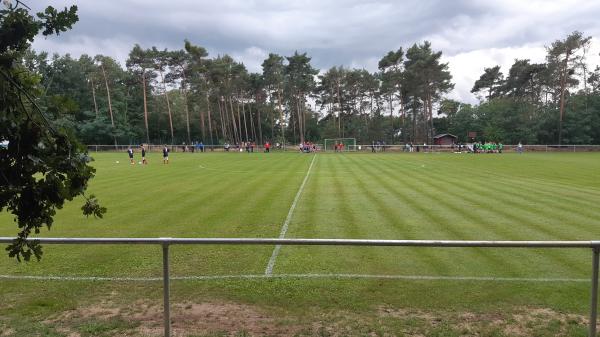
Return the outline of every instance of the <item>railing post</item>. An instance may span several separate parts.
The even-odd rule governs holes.
[[[162,244],[163,254],[163,289],[164,311],[164,337],[171,337],[170,330],[171,326],[170,321],[170,290],[169,267],[169,245],[166,241]]]
[[[592,276],[591,280],[592,284],[591,291],[591,296],[589,326],[589,337],[596,337],[597,306],[598,296],[598,284],[599,270],[600,248],[595,246],[593,249]]]

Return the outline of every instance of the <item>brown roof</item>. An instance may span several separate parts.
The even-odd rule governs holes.
[[[440,134],[433,137],[435,139],[436,139],[448,136],[454,138],[458,138],[457,136],[450,134],[446,133],[444,134]]]

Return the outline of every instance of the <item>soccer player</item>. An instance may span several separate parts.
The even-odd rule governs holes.
[[[267,141],[264,146],[265,152],[265,153],[269,153],[270,151],[270,146],[271,146],[270,142]]]
[[[146,151],[144,146],[142,145],[140,145],[142,160],[142,164],[146,165],[147,164],[146,155]]]
[[[163,164],[168,164],[169,162],[169,150],[167,146],[165,145],[163,148]]]
[[[131,165],[135,165],[134,159],[134,155],[133,150],[130,146],[127,151],[129,156],[130,162]]]

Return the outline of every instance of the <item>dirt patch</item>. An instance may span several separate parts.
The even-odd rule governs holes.
[[[14,329],[10,328],[5,328],[4,326],[0,326],[0,336],[5,337],[5,336],[9,336],[13,335],[16,331]]]
[[[413,337],[439,335],[458,336],[509,336],[522,337],[535,335],[540,336],[560,336],[569,337],[586,330],[587,320],[584,316],[564,313],[545,308],[516,308],[508,312],[472,312],[428,311],[404,308],[380,307],[373,311],[364,313],[340,310],[323,311],[317,308],[309,310],[301,318],[285,314],[269,314],[256,306],[226,302],[213,301],[200,303],[188,302],[173,304],[171,308],[172,318],[171,324],[173,336],[327,336],[331,337],[344,336],[409,336]],[[78,308],[60,314],[47,322],[70,337],[79,337],[80,327],[90,322],[111,327],[110,322],[121,322],[117,328],[111,328],[109,336],[163,336],[163,308],[160,302],[138,301],[126,307],[119,307],[109,299],[96,305]]]
[[[253,306],[230,303],[211,303],[180,303],[172,306],[172,328],[176,335],[180,332],[181,334],[188,333],[206,334],[220,332],[230,334],[245,332],[251,335],[258,335],[287,336],[295,334],[296,327],[279,324],[274,318],[270,317]],[[163,327],[163,306],[146,306],[141,312],[133,313],[131,318],[141,323],[140,332],[145,335],[161,335]]]
[[[448,329],[458,332],[462,336],[480,336],[484,332],[494,332],[502,335],[519,337],[532,336],[535,332],[546,331],[545,336],[571,336],[575,329],[583,330],[589,322],[585,316],[559,312],[546,308],[516,308],[509,313],[501,312],[488,312],[484,313],[466,312],[428,312],[410,309],[399,309],[387,307],[380,307],[377,314],[383,317],[390,317],[407,321],[412,320],[420,321],[420,330],[431,331],[442,325],[446,325]],[[407,335],[413,336],[408,332]]]
[[[221,303],[213,302],[197,303],[185,302],[171,305],[171,328],[174,336],[187,336],[193,334],[201,335],[219,333],[230,335],[241,333],[253,336],[288,336],[296,334],[298,327],[293,324],[288,324],[269,316],[254,306],[231,303]],[[163,306],[155,303],[138,301],[125,308],[117,308],[106,302],[97,305],[79,308],[63,313],[47,322],[64,326],[75,322],[89,319],[106,320],[117,318],[134,323],[137,327],[128,332],[136,335],[151,336],[163,336]]]
[[[68,337],[81,337],[81,334],[77,332],[73,331],[68,328],[64,327],[60,327],[56,328],[56,331]]]
[[[92,318],[102,320],[110,319],[119,315],[122,310],[114,306],[114,302],[104,300],[95,305],[84,307],[79,307],[71,310],[65,311],[56,316],[43,321],[45,323],[54,323],[88,319]]]

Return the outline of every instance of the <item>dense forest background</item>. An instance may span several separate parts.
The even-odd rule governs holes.
[[[318,142],[325,138],[354,137],[359,144],[382,140],[388,144],[405,143],[431,143],[434,134],[451,133],[466,143],[469,132],[476,132],[479,141],[500,141],[506,144],[600,144],[600,67],[591,70],[585,59],[591,37],[575,32],[548,45],[546,63],[534,63],[526,59],[516,59],[509,70],[490,65],[471,89],[480,99],[480,104],[474,105],[444,98],[454,87],[448,65],[441,61],[442,53],[434,50],[428,41],[392,51],[381,57],[377,73],[338,66],[323,70],[315,69],[308,54],[297,52],[290,56],[271,54],[262,62],[262,73],[252,73],[241,63],[226,55],[210,58],[204,48],[186,41],[180,50],[145,49],[137,45],[132,48],[125,66],[105,55],[73,57],[69,55],[54,55],[30,50],[22,60],[22,65],[36,74],[38,103],[56,124],[74,132],[85,144],[188,144],[201,141],[205,144],[239,143],[244,141],[300,143],[306,140]]]

